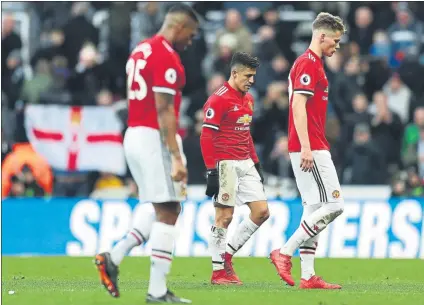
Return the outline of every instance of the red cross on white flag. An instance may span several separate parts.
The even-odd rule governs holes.
[[[59,170],[77,171],[94,170],[124,175],[126,171],[126,166],[122,143],[121,131],[123,127],[112,108],[108,107],[94,106],[75,107],[52,105],[31,105],[26,108],[25,125],[27,136],[35,150],[45,157],[52,167]]]

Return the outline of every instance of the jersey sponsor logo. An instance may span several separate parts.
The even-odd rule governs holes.
[[[250,124],[252,120],[252,116],[251,116],[247,114],[243,115],[243,116],[238,118],[237,123],[241,124],[248,125]]]
[[[306,86],[310,84],[311,82],[311,78],[308,74],[304,74],[300,76],[300,81],[302,85]]]
[[[214,113],[215,114],[213,109],[212,108],[208,108],[205,115],[207,119],[210,119],[214,117]]]
[[[175,69],[171,68],[169,68],[165,73],[165,80],[169,83],[174,85],[177,80],[177,74]]]

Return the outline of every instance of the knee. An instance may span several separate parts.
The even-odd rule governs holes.
[[[233,216],[232,210],[228,209],[217,209],[215,220],[216,225],[219,227],[228,228],[232,220]]]
[[[342,202],[339,202],[335,203],[328,203],[327,205],[328,209],[330,212],[330,217],[331,221],[332,221],[339,216],[344,212],[344,203]]]
[[[181,210],[181,206],[180,203],[169,203],[165,204],[154,204],[156,215],[156,217],[157,221],[165,223],[170,225],[174,225],[176,222]]]
[[[269,219],[270,215],[268,207],[264,207],[256,211],[254,216],[255,218],[258,222],[260,224],[264,223],[265,221]]]

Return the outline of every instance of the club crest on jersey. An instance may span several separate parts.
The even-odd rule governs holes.
[[[300,80],[301,84],[306,86],[310,84],[311,82],[311,78],[308,74],[304,74],[300,76]]]
[[[340,192],[338,190],[334,190],[332,193],[333,198],[338,199],[340,196]]]
[[[208,108],[205,115],[207,119],[210,119],[214,117],[214,113],[215,114],[213,109],[212,108]]]
[[[250,124],[252,120],[252,116],[251,116],[247,114],[243,115],[243,116],[238,118],[237,123],[241,124],[248,125]]]
[[[249,109],[253,111],[253,105],[252,101],[248,100],[248,105]]]
[[[229,200],[229,196],[230,197],[228,193],[224,193],[222,196],[222,200],[225,202]]]

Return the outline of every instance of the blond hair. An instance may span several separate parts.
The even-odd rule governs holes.
[[[320,12],[317,16],[312,25],[312,29],[315,30],[329,30],[335,32],[340,31],[341,33],[345,33],[346,29],[342,19],[338,16],[335,16],[329,13],[325,12]]]

